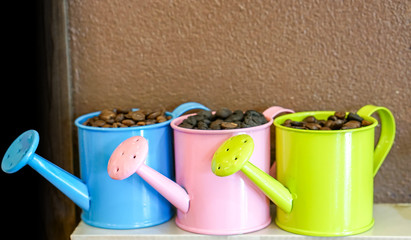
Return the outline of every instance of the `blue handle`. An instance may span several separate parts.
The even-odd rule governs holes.
[[[199,109],[201,109],[209,111],[210,109],[199,103],[193,102],[188,102],[183,104],[182,104],[175,108],[171,114],[173,118],[179,117],[180,116],[186,112],[190,110]]]

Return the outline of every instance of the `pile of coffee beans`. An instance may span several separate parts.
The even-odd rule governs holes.
[[[188,117],[182,123],[177,126],[190,129],[209,130],[221,130],[230,129],[245,128],[257,126],[264,124],[268,122],[262,113],[258,112],[254,110],[248,110],[244,112],[240,110],[231,111],[230,109],[226,108],[222,108],[217,110],[214,114],[210,111],[203,110],[196,114]]]
[[[301,122],[288,119],[282,124],[284,126],[298,129],[315,130],[336,130],[353,129],[362,127],[367,126],[372,124],[372,122],[365,120],[357,114],[351,112],[346,116],[346,112],[335,112],[334,115],[329,116],[327,120],[318,120],[313,116],[309,116],[302,120]]]
[[[150,110],[141,110],[133,111],[130,109],[124,109],[119,108],[115,109],[103,109],[99,115],[88,119],[82,125],[97,127],[110,128],[118,128],[129,127],[150,125],[167,121],[167,120],[171,119],[171,116],[165,116],[165,110],[158,110],[154,111]]]

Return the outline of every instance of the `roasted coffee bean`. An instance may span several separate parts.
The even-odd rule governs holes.
[[[146,125],[145,121],[139,121],[139,123],[138,121],[136,125],[139,126],[145,126]]]
[[[102,120],[107,122],[107,121],[115,118],[116,114],[116,113],[111,110],[103,110],[98,117]]]
[[[215,114],[218,118],[226,119],[228,117],[232,114],[232,111],[230,109],[226,108],[220,108],[222,109],[218,109]]]
[[[210,111],[204,110],[202,110],[196,115],[201,116],[204,118],[202,119],[210,119],[212,115],[212,112]]]
[[[136,122],[131,119],[126,119],[122,121],[121,122],[121,123],[127,126],[130,126],[136,124],[134,123]]]
[[[344,120],[340,119],[337,119],[336,122],[335,120],[331,126],[331,129],[336,130],[340,129],[343,125],[344,124]]]
[[[208,124],[203,121],[199,121],[197,125],[198,127],[198,129],[203,130],[207,130],[208,128]]]
[[[290,119],[288,119],[282,124],[287,127],[291,127],[291,124],[292,120]]]
[[[142,111],[137,111],[133,112],[130,112],[129,115],[134,121],[141,121],[145,120],[146,116]]]
[[[305,118],[304,118],[303,122],[310,123],[317,123],[317,119],[313,116],[309,116]]]
[[[333,126],[334,121],[332,120],[327,120],[324,125],[324,127],[331,128],[332,124]]]
[[[195,117],[196,116],[189,116],[188,118],[183,121],[184,122],[189,124],[193,126],[196,126],[197,125],[197,121]]]
[[[365,126],[363,127],[368,126],[372,124],[372,122],[365,120],[364,119],[361,123],[361,126]]]
[[[164,115],[161,115],[156,118],[156,119],[158,123],[164,122],[168,120],[167,119]]]
[[[307,130],[307,128],[303,126],[292,126],[292,128],[296,129]]]
[[[321,127],[320,130],[333,130],[331,128],[327,127]]]
[[[147,119],[145,122],[146,125],[151,125],[156,123],[156,120],[152,119]]]
[[[147,119],[155,119],[162,114],[161,113],[160,111],[156,111],[152,113],[150,113],[147,117]]]
[[[133,111],[129,108],[116,108],[116,112],[117,114],[121,113],[125,114],[131,111]]]
[[[352,129],[361,127],[361,122],[354,120],[352,120],[347,122],[340,128],[343,129]]]
[[[295,121],[291,121],[291,125],[294,126],[302,127],[304,124],[303,122]]]
[[[221,125],[222,128],[225,129],[234,129],[238,127],[238,124],[237,124],[233,122],[222,122]]]
[[[317,130],[321,128],[321,125],[317,124],[318,123],[309,122],[307,123],[305,123],[304,126],[309,129],[312,130]]]
[[[179,124],[179,127],[191,129],[193,128],[193,125],[192,125],[188,123],[182,122],[184,123]]]
[[[335,112],[334,116],[335,116],[339,119],[345,119],[346,113],[341,111],[342,112]]]
[[[117,114],[114,120],[116,121],[114,122],[122,122],[120,121],[124,120],[124,113],[120,113],[118,114]]]
[[[244,113],[240,110],[237,110],[232,113],[234,114],[231,114],[228,118],[224,119],[228,122],[242,121],[244,117]]]
[[[325,125],[326,121],[324,120],[318,120],[318,122],[317,123],[321,125],[323,127]]]
[[[339,119],[334,115],[330,115],[332,116],[329,116],[327,120],[337,121],[335,120]]]
[[[347,117],[348,122],[349,121],[353,120],[361,122],[363,121],[363,118],[358,115],[354,113],[350,112]]]
[[[101,127],[107,123],[103,120],[99,119],[95,121],[94,121],[92,125],[93,126],[97,127]]]
[[[210,129],[215,130],[220,130],[221,128],[221,124],[223,121],[222,119],[218,119],[210,123]]]

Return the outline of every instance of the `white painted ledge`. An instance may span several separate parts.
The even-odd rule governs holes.
[[[71,236],[71,240],[93,240],[97,239],[102,240],[132,240],[141,239],[148,240],[157,239],[162,240],[185,239],[189,240],[196,239],[228,239],[232,240],[241,239],[269,240],[284,239],[306,239],[311,240],[318,239],[322,240],[329,239],[377,239],[379,240],[392,239],[396,240],[403,239],[411,240],[411,203],[405,204],[374,204],[374,212],[375,224],[373,228],[368,231],[361,234],[345,237],[330,238],[322,237],[310,237],[289,233],[278,228],[273,221],[269,226],[264,229],[251,233],[237,235],[221,236],[216,236],[196,234],[184,231],[176,226],[174,219],[162,224],[153,227],[129,230],[111,230],[92,227],[81,221]]]

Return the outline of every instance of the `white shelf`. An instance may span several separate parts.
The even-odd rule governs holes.
[[[251,233],[237,235],[219,236],[204,235],[187,232],[177,227],[173,219],[165,223],[153,227],[129,230],[111,230],[92,227],[81,221],[71,236],[71,240],[84,240],[88,239],[111,240],[129,240],[144,239],[148,240],[157,239],[199,239],[203,240],[208,239],[228,239],[232,240],[239,239],[254,239],[258,240],[281,239],[307,239],[311,240],[318,239],[324,240],[330,238],[320,237],[310,237],[289,233],[278,228],[273,221],[269,226],[264,229]],[[368,231],[361,234],[345,237],[339,237],[336,239],[376,239],[380,240],[385,239],[407,239],[411,240],[411,203],[406,204],[374,204],[374,212],[375,224],[373,228]]]

